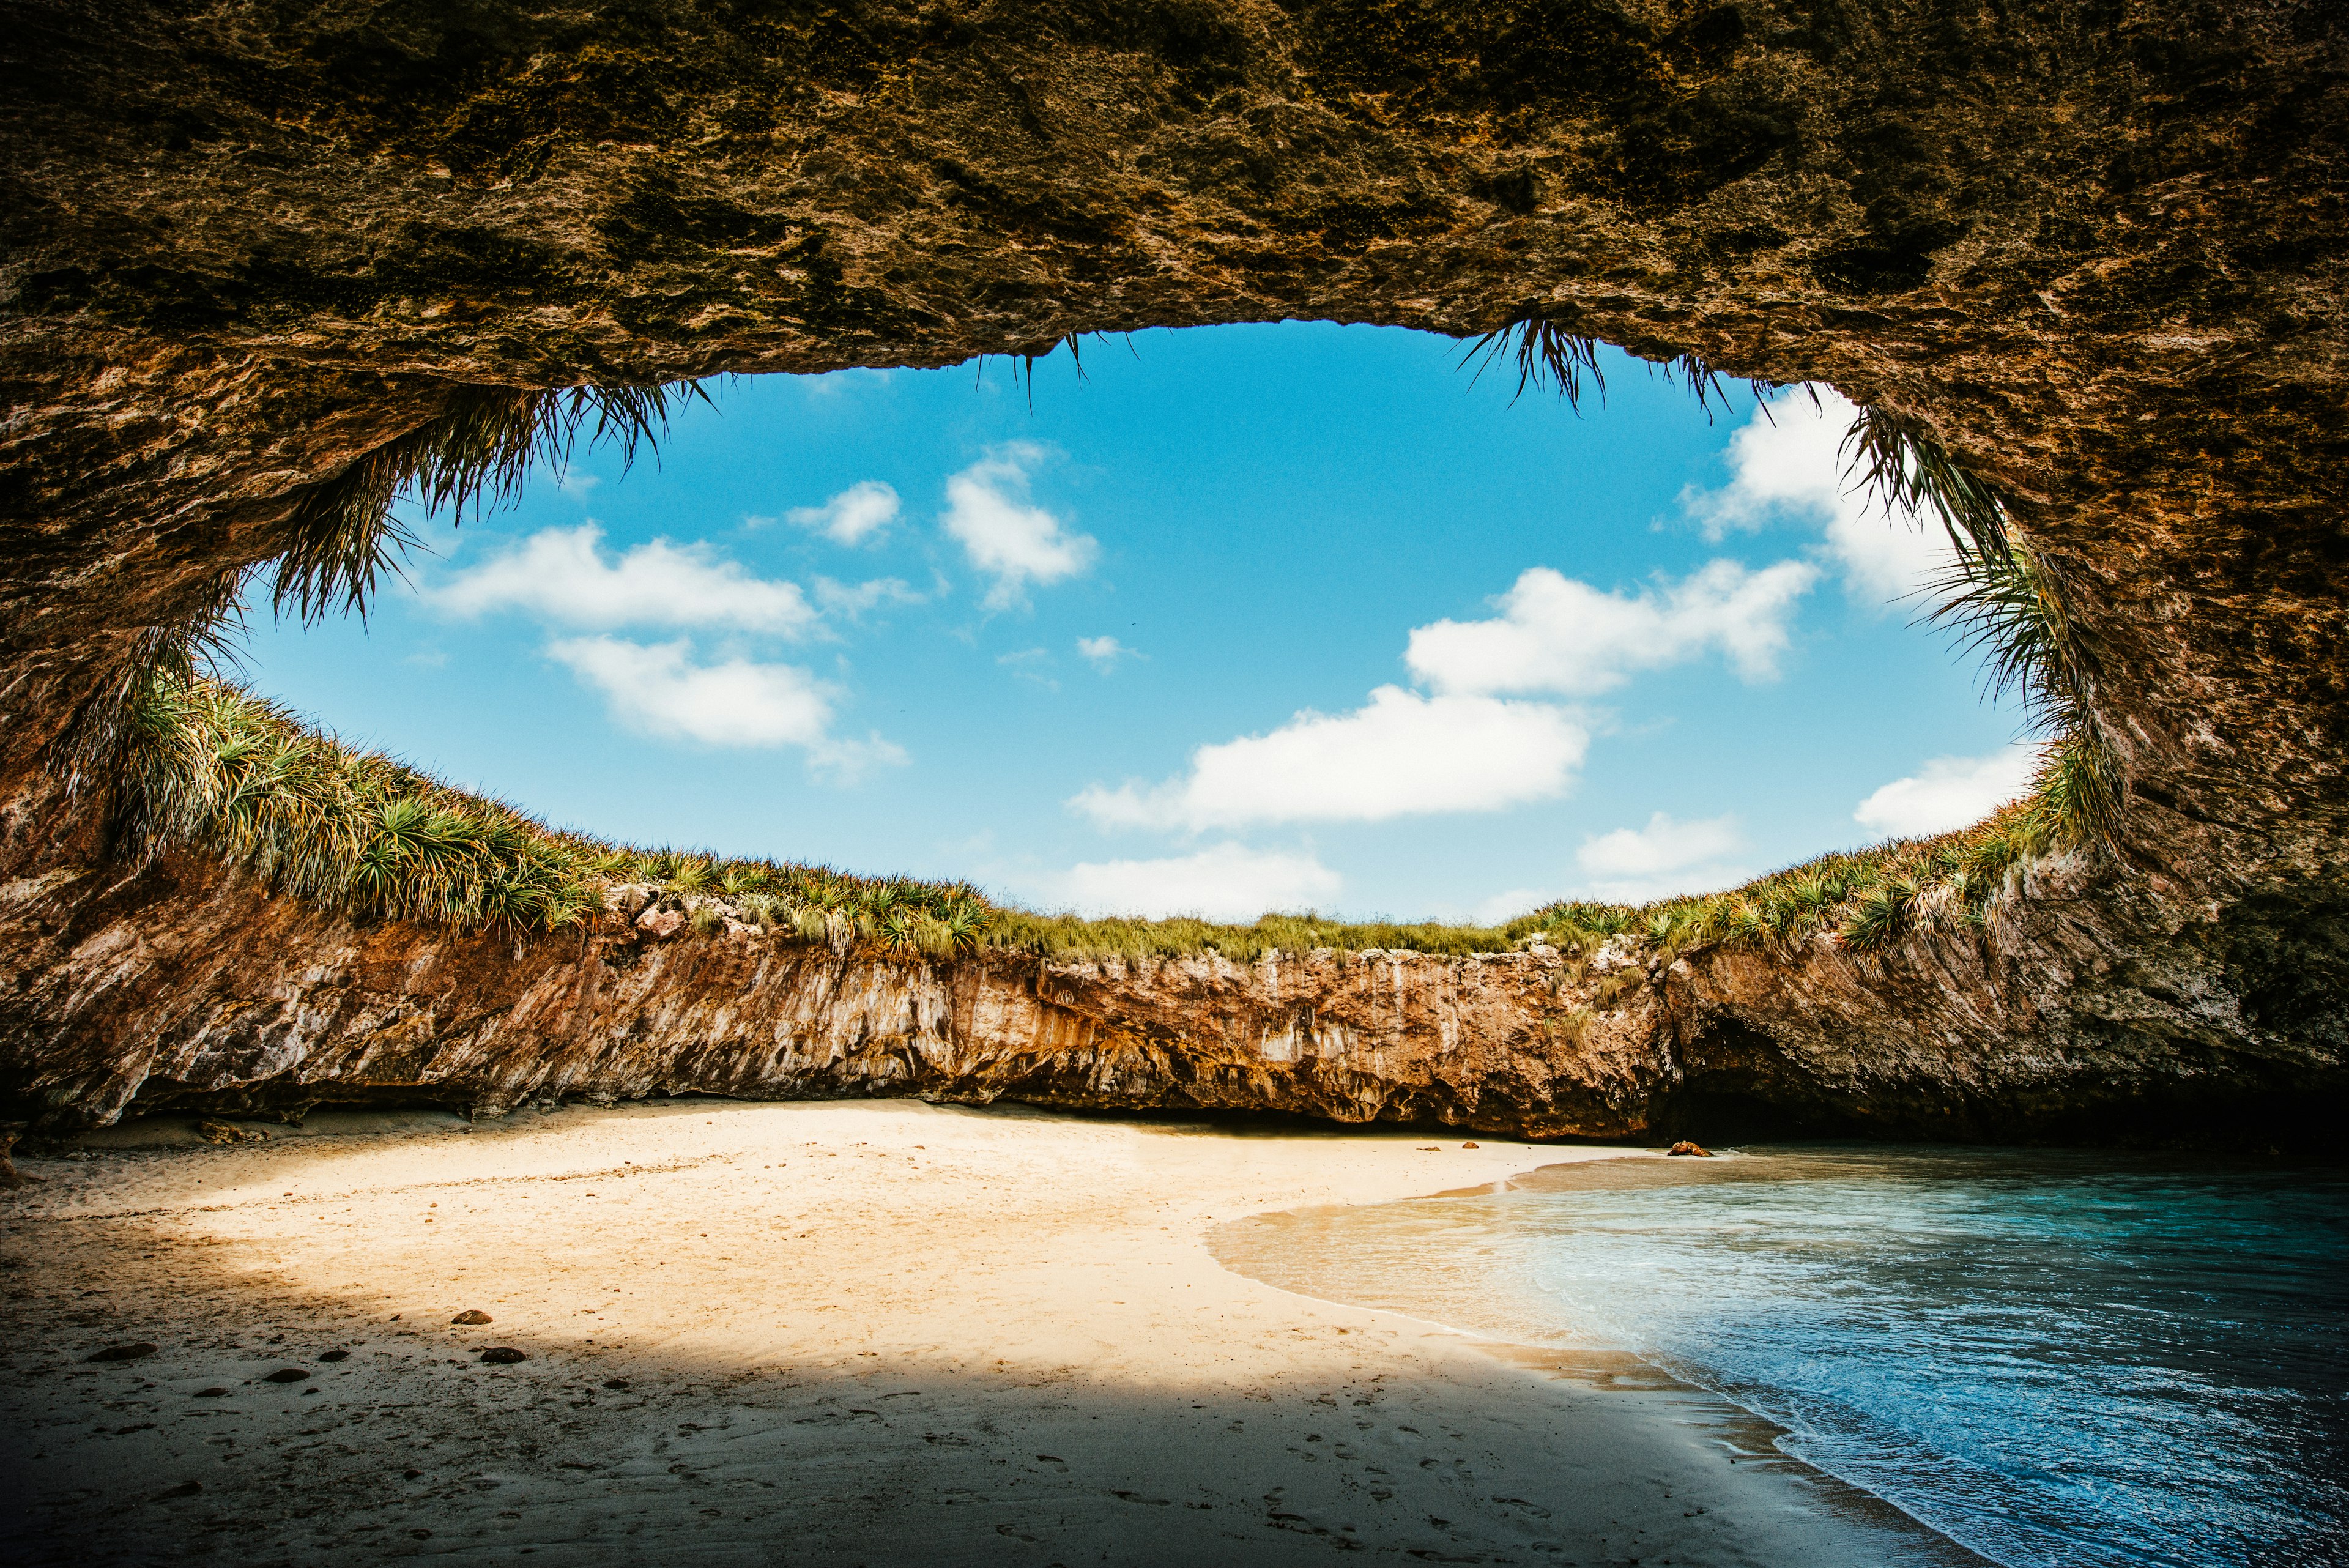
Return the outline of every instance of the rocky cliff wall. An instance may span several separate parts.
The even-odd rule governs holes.
[[[624,887],[585,928],[540,935],[464,933],[390,923],[361,928],[250,885],[194,857],[173,856],[142,871],[72,866],[0,888],[0,963],[14,978],[6,1015],[56,1021],[47,1032],[11,1031],[0,1073],[52,1128],[170,1109],[296,1113],[316,1102],[432,1101],[492,1116],[533,1101],[706,1093],[756,1098],[911,1095],[981,1104],[1004,1097],[1069,1106],[1277,1111],[1344,1121],[1433,1121],[1529,1137],[1802,1132],[2039,1139],[2258,1137],[2333,1091],[2338,1050],[2293,1042],[2254,1047],[2218,971],[2186,966],[2165,979],[2166,1007],[2147,1007],[2155,986],[2059,887],[2042,887],[1972,940],[1919,936],[1899,951],[1863,960],[1822,937],[1766,951],[1709,950],[1673,957],[1629,934],[1582,958],[1547,948],[1473,957],[1326,950],[1237,964],[1217,956],[1068,963],[990,950],[945,961],[895,960],[776,935],[730,919],[698,931],[675,896]]]
[[[2349,976],[2349,22],[2319,1],[2204,6],[1534,0],[1519,6],[1353,0],[1135,0],[1131,4],[629,0],[534,7],[419,0],[351,10],[7,0],[0,140],[0,874],[13,882],[0,1042],[9,1090],[62,1115],[109,1115],[157,1069],[222,1087],[264,1076],[264,1017],[355,1021],[305,1067],[335,1078],[401,1023],[481,1079],[483,1102],[646,1030],[665,1040],[641,1071],[709,1073],[747,994],[813,998],[802,960],[667,956],[627,984],[555,966],[559,943],[340,927],[200,868],[105,872],[103,760],[78,783],[70,742],[150,635],[284,546],[300,497],[478,383],[526,386],[954,360],[1042,347],[1067,331],[1309,317],[1477,332],[1524,308],[1655,356],[1692,351],[1732,373],[1820,381],[1921,420],[2012,499],[2014,527],[2065,575],[2097,667],[2088,705],[2130,788],[2123,853],[2098,867],[2046,867],[1992,932],[1921,938],[1878,961],[1826,950],[1693,956],[1628,1019],[1568,1049],[1526,1002],[1457,1075],[1433,1023],[1370,1075],[1393,1109],[1562,1129],[1630,1129],[1686,1088],[1906,1127],[2013,1131],[2150,1115],[2159,1106],[2340,1094]],[[1133,1101],[1180,1103],[1238,1047],[1165,1044],[1166,981],[1100,975],[1035,1013],[1094,1035],[957,1030],[946,994],[1019,995],[1016,963],[990,958],[919,979],[884,965],[823,983],[896,995],[920,1074],[999,1075],[1088,1104],[1090,1064],[1134,1056]],[[1245,1056],[1229,1101],[1340,1112],[1317,1048],[1313,1070]],[[881,1073],[791,1067],[772,1080],[831,1091]]]

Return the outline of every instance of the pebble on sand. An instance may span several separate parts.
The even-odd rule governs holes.
[[[305,1381],[312,1376],[310,1372],[303,1368],[286,1367],[265,1375],[262,1380],[267,1382],[285,1385]]]
[[[450,1320],[452,1324],[474,1325],[490,1324],[494,1321],[491,1314],[478,1309],[470,1309],[459,1314]]]
[[[152,1343],[136,1343],[113,1345],[100,1350],[86,1357],[86,1362],[92,1363],[123,1362],[139,1359],[156,1354],[160,1347]]]
[[[322,1353],[317,1359],[326,1363],[336,1363],[347,1359],[350,1353],[345,1349],[338,1348]]]
[[[1673,1144],[1667,1151],[1668,1156],[1713,1158],[1711,1151],[1692,1141],[1682,1140]]]
[[[212,1386],[196,1392],[192,1397],[198,1398],[209,1398],[228,1397],[232,1391],[228,1388],[222,1386]]]
[[[516,1348],[508,1346],[495,1346],[484,1350],[481,1353],[480,1361],[484,1364],[498,1365],[509,1365],[522,1362],[527,1359],[526,1354]]]

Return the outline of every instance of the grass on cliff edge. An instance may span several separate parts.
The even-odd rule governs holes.
[[[1726,891],[1635,906],[1563,901],[1496,926],[1336,922],[1308,914],[1270,914],[1249,925],[1048,915],[999,905],[968,884],[850,876],[829,867],[627,846],[550,828],[505,804],[460,790],[382,755],[355,749],[226,680],[169,671],[156,675],[132,716],[116,818],[118,846],[140,858],[181,844],[212,854],[285,891],[356,917],[552,930],[575,925],[603,908],[606,886],[649,883],[681,900],[704,935],[738,922],[785,938],[894,955],[942,957],[987,946],[1061,960],[1168,957],[1212,951],[1241,963],[1275,951],[1401,950],[1454,955],[1510,950],[1537,940],[1581,954],[1624,932],[1668,952],[1722,943],[1771,944],[1831,930],[1853,951],[1884,951],[1910,928],[1978,924],[2031,860],[2078,842],[2075,802],[2089,774],[2074,746],[2054,747],[2033,793],[1971,830],[1825,856]]]
[[[652,883],[688,905],[696,933],[717,933],[730,921],[840,949],[939,956],[985,946],[1061,959],[1173,956],[1213,950],[1239,962],[1278,950],[1401,949],[1450,954],[1505,950],[1540,939],[1578,954],[1627,932],[1667,952],[1721,943],[1771,944],[1831,930],[1849,950],[1881,953],[1912,929],[1980,924],[2036,857],[2114,842],[2125,797],[2117,766],[2090,716],[2099,651],[2072,613],[2063,570],[2008,535],[2004,498],[1973,475],[1928,425],[1895,410],[1867,408],[1845,439],[1852,472],[1889,507],[1939,514],[1954,551],[1932,618],[1986,658],[1992,690],[2018,690],[2052,743],[2032,793],[1969,830],[1822,857],[1725,891],[1637,906],[1559,902],[1498,926],[1350,924],[1276,913],[1247,926],[1044,915],[994,904],[968,884],[853,877],[822,867],[633,848],[551,829],[502,803],[462,792],[383,756],[358,752],[198,667],[234,614],[244,576],[228,574],[184,625],[160,628],[120,687],[83,761],[118,754],[117,843],[139,857],[181,843],[209,851],[293,894],[356,915],[556,930],[588,918],[615,883]],[[698,388],[681,384],[545,390],[457,388],[440,415],[362,458],[304,498],[293,544],[275,564],[275,606],[312,620],[336,608],[364,610],[378,577],[407,544],[391,507],[402,493],[457,514],[512,497],[534,464],[561,468],[580,439],[615,441],[631,457]],[[1516,360],[1520,390],[1545,382],[1578,403],[1584,376],[1602,393],[1595,341],[1526,308],[1469,349]],[[1705,400],[1721,389],[1718,371],[1684,354],[1662,366]]]

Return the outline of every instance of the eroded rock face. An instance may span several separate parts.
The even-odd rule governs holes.
[[[1947,942],[1861,961],[1820,938],[1775,953],[1718,950],[1670,959],[1627,937],[1584,963],[1546,950],[1459,959],[1402,951],[1285,955],[1242,966],[1214,956],[1050,964],[998,950],[942,961],[878,960],[728,922],[696,935],[682,910],[621,896],[585,929],[527,938],[349,923],[260,891],[195,857],[173,857],[142,873],[78,867],[0,889],[0,962],[20,979],[12,1013],[65,1021],[54,1033],[12,1033],[0,1073],[56,1127],[109,1120],[130,1109],[295,1110],[320,1101],[432,1100],[497,1115],[526,1102],[703,1092],[752,1098],[912,1095],[977,1103],[1006,1097],[1071,1106],[1280,1111],[1348,1121],[1440,1121],[1525,1137],[1621,1137],[1682,1129],[1995,1137],[2230,1137],[2327,1091],[2338,1050],[2288,1041],[2254,1048],[2222,988],[2150,1015],[2141,978],[2115,985],[2088,906],[2049,919],[2060,889],[2018,903],[2040,926],[2002,919],[1962,951]]]
[[[2339,257],[2349,253],[2349,53],[2335,5],[1961,11],[1930,5],[1244,3],[494,5],[429,0],[351,11],[18,0],[0,9],[13,88],[1,106],[0,877],[8,878],[0,1061],[27,1105],[95,1116],[174,1083],[456,1084],[486,1106],[560,1080],[846,1092],[894,1086],[1166,1104],[1228,1081],[1230,1105],[1450,1116],[1496,1127],[1622,1131],[1714,1098],[1891,1128],[2020,1135],[2184,1106],[2341,1096],[2349,959],[2349,352]],[[528,941],[338,925],[193,866],[103,873],[104,766],[74,784],[67,742],[147,632],[281,547],[298,496],[479,381],[521,386],[948,361],[1042,346],[1065,331],[1312,317],[1477,332],[1524,306],[1645,353],[1696,350],[1733,373],[1820,380],[1923,417],[2013,500],[2016,524],[2066,575],[2100,658],[2092,706],[2128,772],[2133,813],[2120,865],[2047,868],[1992,931],[1929,938],[1866,962],[1829,950],[1693,955],[1572,1046],[1543,1033],[1537,960],[1488,961],[1456,1054],[1440,1001],[1475,967],[1409,961],[1400,1035],[1350,997],[1361,960],[1250,975],[1070,975],[1062,1004],[1007,958],[916,972],[680,939],[609,977],[568,938]],[[1294,987],[1317,997],[1293,1062],[1263,1044],[1295,1033]]]
[[[291,899],[263,899],[201,860],[175,857],[135,877],[104,867],[77,868],[0,894],[0,953],[15,973],[41,978],[17,1005],[72,1017],[74,1025],[0,1067],[67,1120],[109,1119],[131,1105],[262,1108],[374,1097],[437,1099],[493,1113],[543,1098],[607,1099],[695,1090],[751,1097],[915,1094],[981,1102],[1008,1095],[1075,1106],[1263,1107],[1358,1120],[1427,1116],[1554,1132],[1617,1132],[1639,1125],[1653,1078],[1654,996],[1636,997],[1596,1021],[1571,1016],[1587,1000],[1556,954],[1454,961],[1412,953],[1301,955],[1241,967],[1211,955],[1143,964],[1049,965],[993,950],[943,963],[876,960],[741,927],[698,936],[677,910],[610,909],[585,930],[518,938],[349,926]]]

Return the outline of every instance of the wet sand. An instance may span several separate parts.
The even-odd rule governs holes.
[[[1309,1563],[1348,1552],[1402,1563],[1756,1564],[1804,1568],[1975,1561],[1909,1521],[1776,1453],[1759,1427],[1718,1401],[1653,1377],[1607,1378],[1405,1317],[1295,1296],[1219,1267],[1205,1240],[1213,1224],[1276,1208],[1393,1199],[1611,1153],[1400,1133],[1274,1132],[882,1103],[771,1105],[682,1101],[528,1114],[468,1129],[450,1116],[327,1114],[243,1147],[191,1147],[184,1117],[98,1134],[78,1158],[24,1161],[43,1182],[0,1197],[0,1557],[14,1563],[346,1563],[399,1558],[854,1564]],[[93,1364],[94,1352],[140,1343],[153,1355]],[[527,1359],[484,1365],[480,1351],[502,1346]]]

